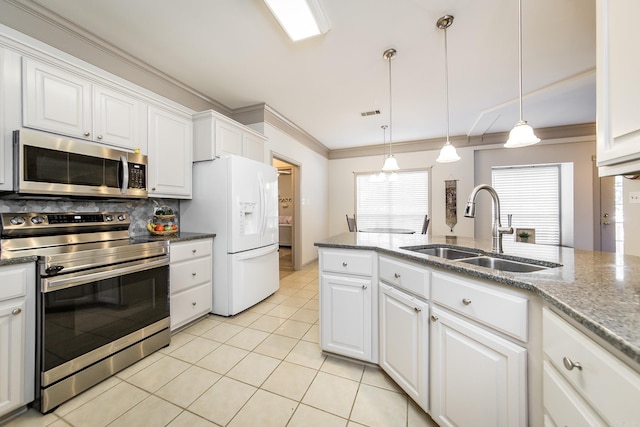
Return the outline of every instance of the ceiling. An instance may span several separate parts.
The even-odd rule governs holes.
[[[38,0],[34,2],[231,109],[265,103],[331,149],[381,144],[383,137],[381,126],[389,123],[389,67],[382,53],[393,46],[398,52],[392,63],[392,142],[442,138],[446,133],[444,34],[434,24],[444,14],[455,15],[454,23],[447,31],[449,66],[450,135],[475,135],[508,131],[518,119],[518,0],[320,0],[332,27],[325,35],[295,43],[290,41],[262,0]],[[535,128],[595,122],[595,0],[523,0],[523,64],[524,118]],[[360,112],[380,110],[381,115],[362,117]]]

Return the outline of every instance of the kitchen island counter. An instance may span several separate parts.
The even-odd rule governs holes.
[[[343,233],[315,243],[319,247],[370,250],[435,267],[439,267],[456,272],[527,290],[539,296],[558,311],[571,318],[593,336],[610,345],[628,361],[636,370],[640,371],[640,257],[551,246],[504,241],[504,256],[530,259],[563,265],[528,273],[515,273],[490,269],[410,251],[402,247],[426,245],[439,245],[475,249],[490,254],[491,242],[465,238],[454,238],[441,236],[361,233]]]

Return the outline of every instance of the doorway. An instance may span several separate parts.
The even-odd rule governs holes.
[[[278,212],[279,234],[279,253],[280,275],[281,279],[295,271],[296,259],[296,240],[298,224],[298,215],[299,211],[296,197],[297,189],[296,179],[297,177],[297,166],[285,160],[273,156],[272,164],[278,171]]]
[[[606,252],[613,252],[622,254],[624,251],[624,228],[622,178],[621,176],[600,177],[600,215],[599,219],[600,237],[600,250]]]

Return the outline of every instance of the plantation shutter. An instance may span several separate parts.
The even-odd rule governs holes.
[[[517,167],[498,167],[492,168],[492,184],[500,197],[501,211],[501,223],[506,226],[508,214],[512,214],[512,225],[515,229],[520,228],[535,228],[535,243],[559,245],[561,232],[560,227],[560,165],[553,165],[537,165]]]
[[[429,175],[427,170],[416,170],[395,172],[395,179],[389,179],[389,173],[386,180],[378,181],[369,173],[356,175],[356,212],[358,229],[373,228],[402,228],[415,230],[417,234],[421,232],[424,218],[428,212],[429,202]]]

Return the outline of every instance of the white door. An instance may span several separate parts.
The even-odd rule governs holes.
[[[227,165],[228,186],[231,190],[227,193],[230,199],[228,202],[230,219],[228,223],[229,241],[228,253],[236,253],[277,243],[278,239],[277,174],[276,169],[271,166],[243,157],[232,155],[221,158]]]
[[[473,427],[478,426],[513,427],[527,426],[526,349],[512,343],[459,317],[433,306],[432,310],[431,351],[431,416],[441,426]]]
[[[320,301],[321,318],[322,322],[320,326],[321,348],[326,351],[367,361],[371,361],[372,353],[372,334],[371,279],[322,274],[321,278]]]
[[[379,357],[379,363],[383,370],[403,388],[419,406],[428,411],[428,315],[428,304],[380,282],[379,315],[380,352]]]
[[[600,178],[600,245],[601,243],[600,250],[606,252],[616,252],[616,235],[615,208],[615,178],[614,176]]]

